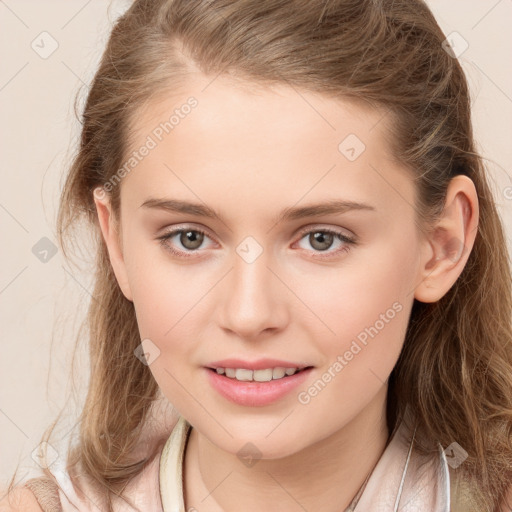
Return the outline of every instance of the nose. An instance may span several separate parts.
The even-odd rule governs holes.
[[[255,261],[248,262],[235,253],[233,267],[224,284],[220,319],[222,328],[235,334],[241,338],[254,340],[266,333],[282,330],[288,321],[288,316],[286,304],[286,288],[276,275],[276,271],[270,267],[265,250]]]

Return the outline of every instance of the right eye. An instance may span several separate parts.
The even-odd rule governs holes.
[[[163,247],[178,257],[191,257],[191,253],[198,252],[199,247],[201,246],[207,234],[205,231],[195,228],[185,226],[177,228],[169,229],[166,233],[161,236],[157,237]],[[175,248],[176,244],[180,244],[182,248]],[[175,237],[176,240],[173,244],[172,242]]]

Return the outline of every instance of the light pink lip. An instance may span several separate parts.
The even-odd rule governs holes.
[[[216,361],[204,365],[209,368],[225,368],[244,369],[255,370],[279,367],[290,368],[304,368],[312,365],[306,363],[294,362],[269,358],[265,358],[253,361],[246,361],[234,358],[227,359]]]
[[[278,400],[288,394],[301,384],[307,379],[314,368],[310,367],[295,374],[281,379],[266,382],[244,381],[238,381],[220,374],[209,368],[203,368],[207,373],[207,377],[211,385],[220,395],[234,403],[239,405],[251,407],[259,407],[267,405]],[[238,361],[236,368],[243,368]],[[264,364],[268,364],[267,360]]]

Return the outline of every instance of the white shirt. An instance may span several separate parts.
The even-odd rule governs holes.
[[[384,451],[370,475],[354,507],[349,507],[346,512],[450,512],[450,477],[448,464],[442,447],[438,444],[438,456],[429,458],[421,457],[414,449],[414,435],[408,436],[403,421],[391,435]],[[183,463],[187,441],[192,427],[184,417],[180,416],[160,452],[139,476],[131,481],[124,492],[141,511],[160,512],[186,512],[183,493]],[[59,484],[59,496],[63,512],[103,512],[105,506],[100,503],[94,491],[82,481],[80,487],[85,496],[79,497],[72,485],[64,466],[65,457],[51,465],[49,469]],[[133,512],[133,508],[119,500],[114,506],[116,512]]]
[[[392,435],[384,451],[371,474],[353,512],[450,512],[450,480],[448,464],[442,447],[438,444],[439,456],[426,460],[413,450],[415,436],[407,436],[403,421]],[[160,460],[160,489],[162,500],[163,512],[185,512],[182,483],[184,450],[191,426],[184,418],[180,417],[171,435],[165,445]]]

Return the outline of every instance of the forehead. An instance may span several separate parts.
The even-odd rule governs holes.
[[[369,140],[368,132],[372,132],[372,144],[381,143],[381,135],[387,135],[385,127],[390,112],[382,107],[371,105],[362,98],[336,98],[284,84],[264,85],[222,75],[215,77],[207,77],[201,74],[194,74],[187,83],[174,90],[166,89],[156,93],[131,119],[130,128],[132,143],[136,145],[161,122],[168,121],[174,112],[180,114],[189,98],[195,98],[197,105],[191,111],[179,116],[180,132],[187,132],[187,126],[192,122],[180,123],[184,119],[191,116],[195,135],[202,136],[206,130],[208,139],[213,140],[216,134],[212,130],[217,124],[227,128],[235,128],[240,136],[258,132],[259,142],[264,144],[265,138],[260,137],[262,129],[267,130],[269,134],[277,129],[282,137],[289,140],[298,135],[306,136],[312,139],[323,138],[330,135],[337,139],[347,130]],[[384,143],[379,149],[388,150]],[[171,131],[178,131],[176,124]]]
[[[133,118],[130,152],[137,151],[145,145],[151,147],[124,179],[123,186],[132,198],[167,193],[177,196],[215,201],[215,207],[231,194],[245,195],[249,203],[263,195],[270,204],[292,204],[307,194],[310,200],[336,193],[354,201],[367,199],[372,196],[383,204],[392,196],[412,199],[414,193],[410,175],[393,161],[387,131],[388,119],[383,109],[372,108],[362,101],[357,103],[347,99],[337,99],[286,85],[256,87],[221,76],[215,78],[198,75],[186,87],[161,96]]]

